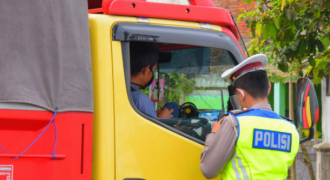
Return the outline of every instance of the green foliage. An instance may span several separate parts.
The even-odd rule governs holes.
[[[173,92],[172,90],[171,93],[168,97],[170,102],[175,102],[179,103],[180,102],[180,98],[182,95],[183,94],[188,94],[195,90],[195,80],[193,79],[188,78],[188,74],[168,73],[170,81],[168,85],[172,88],[173,88]]]
[[[267,0],[263,1],[249,0],[243,0],[246,6],[242,13],[238,19],[241,20],[245,18],[246,26],[251,29],[251,34],[254,38],[250,43],[249,50],[251,54],[266,53],[271,64],[275,65],[278,69],[289,74],[290,78],[281,78],[274,75],[269,76],[271,81],[280,82],[291,80],[295,80],[300,76],[310,76],[315,84],[319,84],[324,76],[330,74],[330,0],[306,0],[302,1],[296,0],[290,0],[286,1],[278,0]],[[283,6],[283,12],[281,9],[283,1]]]
[[[187,74],[171,73],[165,73],[163,77],[165,78],[165,82],[164,97],[167,102],[175,102],[179,104],[180,104],[180,98],[181,98],[183,94],[188,94],[192,92],[192,91],[196,89],[195,85],[195,81],[193,78],[189,78]],[[149,96],[149,88],[148,88],[144,90],[139,90],[142,92],[146,95]],[[156,107],[160,108],[164,106],[166,102],[164,100],[164,103],[158,103]]]

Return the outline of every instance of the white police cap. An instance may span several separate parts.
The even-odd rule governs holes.
[[[266,55],[262,54],[258,54],[250,57],[240,63],[234,67],[225,71],[221,76],[223,78],[225,78],[232,81],[233,82],[238,78],[242,76],[247,73],[259,70],[264,70],[264,69],[268,62],[268,59]]]

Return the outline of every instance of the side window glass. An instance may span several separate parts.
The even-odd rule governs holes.
[[[131,67],[131,85],[133,100],[136,99],[137,94],[144,97],[143,105],[135,101],[134,104],[137,109],[151,117],[156,116],[157,121],[159,121],[201,141],[205,141],[206,135],[211,132],[212,123],[227,112],[227,102],[229,98],[227,87],[230,84],[221,78],[221,74],[226,70],[233,67],[236,61],[229,51],[223,49],[188,45],[151,43],[158,55],[158,62],[156,66],[150,65],[151,60],[146,60],[147,63],[139,63],[142,75],[139,75],[140,81],[135,81],[136,77],[132,77],[137,75],[136,67]],[[165,107],[173,110],[172,115],[175,117],[159,117],[159,112]],[[131,66],[133,61],[139,61],[131,52]],[[148,56],[144,56],[144,58],[151,58],[154,56],[149,54]],[[142,88],[149,83],[152,83],[143,90]],[[134,51],[133,46],[131,45],[129,50]],[[154,79],[150,82],[152,74]],[[142,44],[146,42],[138,42]],[[150,111],[154,111],[153,115]]]

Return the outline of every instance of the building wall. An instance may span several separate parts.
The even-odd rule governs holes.
[[[229,10],[233,15],[237,24],[239,31],[241,34],[242,38],[239,42],[243,50],[244,51],[245,51],[244,48],[242,41],[243,40],[245,44],[251,40],[252,39],[250,35],[250,30],[247,28],[244,20],[242,20],[239,22],[237,22],[237,19],[240,14],[241,14],[242,6],[242,0],[213,0],[214,4],[218,7],[224,8]],[[248,49],[248,46],[247,47]]]
[[[236,22],[240,12],[240,7],[242,4],[242,0],[213,0],[214,4],[218,7],[224,8],[228,10],[232,13],[235,18]],[[242,21],[238,23],[238,25],[239,29],[243,38],[246,37],[250,37],[250,33],[248,29],[248,28],[242,26],[245,24],[244,21]]]

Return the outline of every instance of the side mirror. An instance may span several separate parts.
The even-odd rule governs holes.
[[[319,119],[319,105],[316,93],[314,87],[314,85],[309,78],[299,78],[297,82],[296,95],[295,99],[296,103],[296,119],[298,120],[299,126],[303,129],[309,129],[309,136],[306,138],[301,140],[300,143],[302,143],[312,139],[314,135],[314,125]]]

